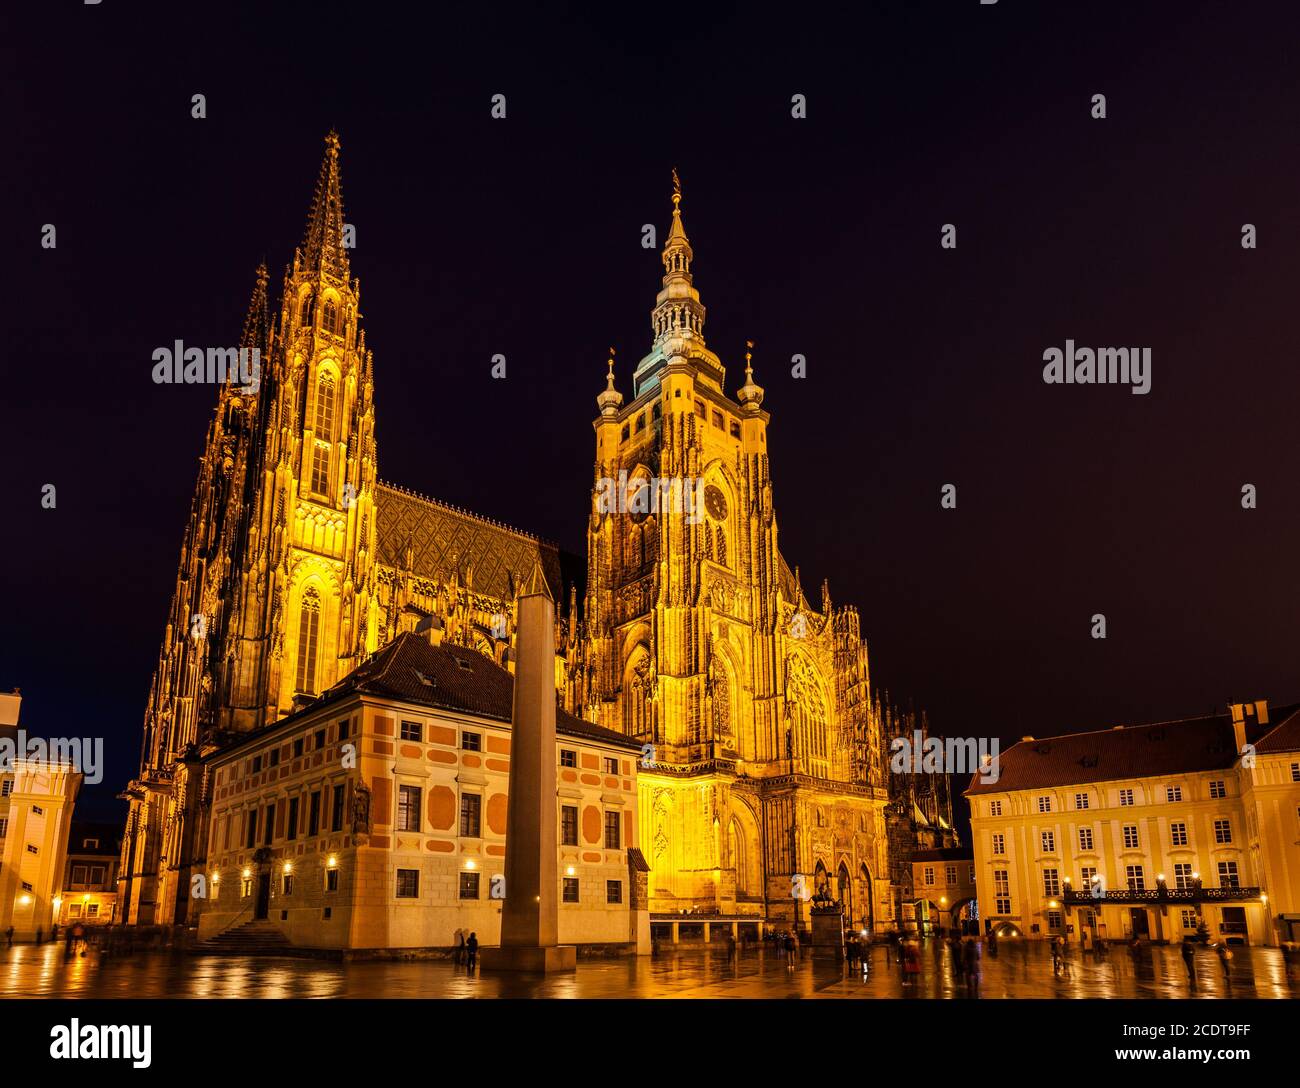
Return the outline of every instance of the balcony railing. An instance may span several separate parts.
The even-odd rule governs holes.
[[[1154,889],[1110,889],[1100,895],[1095,895],[1090,891],[1067,890],[1062,897],[1067,906],[1088,906],[1102,903],[1165,904],[1192,904],[1206,902],[1244,901],[1260,899],[1261,892],[1258,887],[1199,887],[1188,889],[1170,889],[1162,887]]]

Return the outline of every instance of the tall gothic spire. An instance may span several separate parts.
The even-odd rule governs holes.
[[[340,143],[337,131],[331,130],[325,139],[326,149],[314,195],[303,243],[300,250],[303,263],[310,269],[326,273],[347,283],[350,275],[349,263],[343,242],[344,224],[339,159]]]
[[[264,260],[257,267],[256,281],[244,322],[239,346],[265,349],[269,328],[269,315],[267,297],[268,273]]]

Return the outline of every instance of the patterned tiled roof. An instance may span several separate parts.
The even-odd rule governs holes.
[[[1226,769],[1232,767],[1238,756],[1231,717],[1225,714],[1020,741],[999,755],[999,780],[985,783],[977,773],[966,791],[967,795]],[[1246,723],[1246,742],[1257,744],[1274,726],[1260,726],[1252,719]],[[1294,716],[1296,707],[1277,708],[1273,720]]]
[[[467,569],[473,568],[473,591],[503,600],[513,599],[512,575],[516,585],[524,583],[539,562],[554,600],[560,601],[563,589],[558,548],[549,542],[460,509],[413,494],[384,482],[377,486],[377,558],[382,565],[399,570],[405,569],[408,544],[411,552],[411,569],[416,576],[448,580],[455,571],[464,585]]]
[[[1260,753],[1276,753],[1294,751],[1300,751],[1300,709],[1284,718],[1279,717],[1277,725],[1260,740],[1256,746],[1256,751]]]
[[[333,700],[354,691],[391,697],[414,703],[510,722],[513,708],[513,675],[477,651],[457,646],[433,646],[423,634],[405,632],[324,694],[323,699]],[[626,736],[578,718],[557,707],[556,733],[640,751],[642,745]]]

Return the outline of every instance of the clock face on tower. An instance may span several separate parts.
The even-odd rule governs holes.
[[[721,490],[713,485],[708,485],[705,490],[705,507],[709,515],[717,520],[725,520],[727,513],[727,505],[725,497]]]

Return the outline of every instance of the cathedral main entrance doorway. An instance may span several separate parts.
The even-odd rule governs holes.
[[[256,920],[266,920],[269,916],[270,882],[270,873],[264,872],[258,874],[257,896],[254,916]]]

